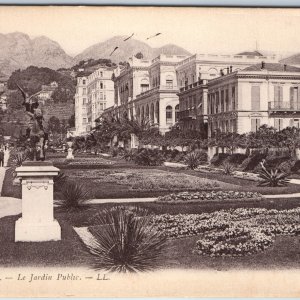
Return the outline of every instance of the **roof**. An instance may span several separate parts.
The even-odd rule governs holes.
[[[264,70],[276,72],[300,72],[300,68],[288,65],[286,65],[278,63],[264,63],[264,67],[262,70],[262,64],[258,64],[252,65],[242,70],[243,71],[262,71]],[[284,66],[286,66],[286,69],[284,69]]]
[[[280,59],[280,63],[291,64],[300,64],[300,53],[298,53],[293,55],[282,59],[281,61]]]
[[[240,55],[255,56],[263,56],[263,54],[257,51],[247,51],[239,53],[236,55]]]

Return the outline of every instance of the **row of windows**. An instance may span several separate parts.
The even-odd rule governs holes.
[[[208,114],[212,114],[230,111],[236,109],[236,102],[235,87],[230,88],[232,89],[227,89],[212,93],[208,95]]]

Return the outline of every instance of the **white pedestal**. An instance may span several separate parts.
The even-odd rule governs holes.
[[[68,154],[66,158],[67,159],[74,159],[73,153],[73,149],[71,148],[68,149]]]
[[[56,241],[61,239],[61,230],[58,222],[54,219],[53,212],[53,177],[58,175],[59,169],[55,168],[50,162],[25,162],[21,167],[16,168],[17,176],[22,179],[22,217],[16,221],[15,228],[15,241],[30,242]]]

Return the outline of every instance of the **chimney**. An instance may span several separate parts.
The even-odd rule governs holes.
[[[263,60],[261,63],[261,69],[264,69],[265,67],[265,62]]]
[[[232,73],[232,71],[233,67],[231,65],[230,67],[230,73]]]
[[[227,69],[227,74],[229,74],[229,67],[225,68]]]
[[[284,65],[283,68],[284,66],[284,71],[287,71],[287,65],[285,63]]]

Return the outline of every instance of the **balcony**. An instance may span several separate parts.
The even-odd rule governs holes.
[[[269,113],[274,113],[272,114],[281,113],[300,113],[300,102],[268,102],[268,109]]]
[[[195,120],[197,115],[196,112],[196,110],[186,110],[178,112],[178,119],[180,120],[187,119],[191,119]]]
[[[197,81],[193,83],[180,88],[180,92],[183,92],[196,87],[199,86],[204,85],[208,82],[205,80],[199,80],[201,81]]]

